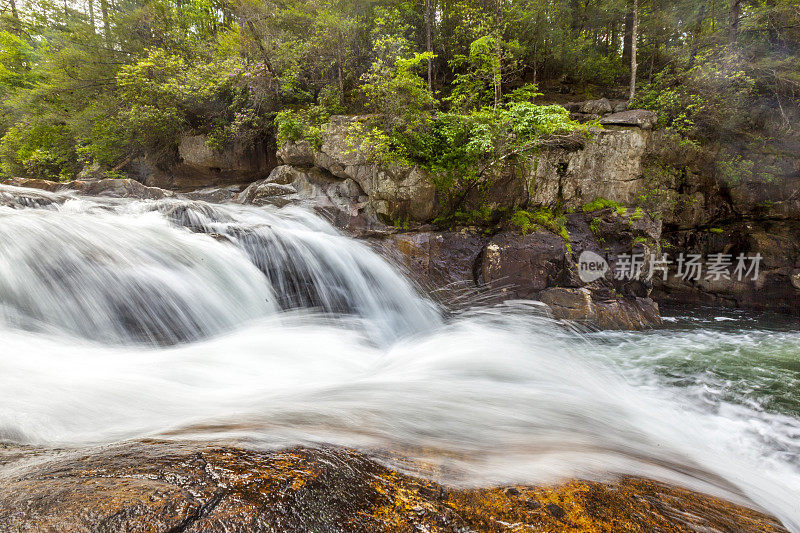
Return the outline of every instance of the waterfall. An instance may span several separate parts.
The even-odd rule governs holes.
[[[410,283],[364,245],[341,235],[320,219],[303,210],[274,211],[230,205],[216,205],[185,200],[129,201],[79,199],[56,196],[41,209],[18,209],[0,206],[0,315],[6,323],[25,328],[55,328],[96,341],[121,343],[174,344],[216,335],[281,310],[306,309],[329,315],[355,317],[374,340],[385,341],[436,326],[441,321],[433,304],[419,298]]]

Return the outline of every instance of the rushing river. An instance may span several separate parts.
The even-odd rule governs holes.
[[[661,479],[766,509],[800,532],[800,335],[797,324],[706,310],[674,315],[663,329],[647,332],[582,333],[549,321],[536,303],[520,302],[447,314],[365,245],[342,236],[320,218],[300,209],[275,210],[177,200],[140,201],[69,198],[0,186],[0,278],[0,441],[51,446],[86,445],[146,437],[235,441],[253,446],[332,442],[368,450],[394,450],[439,466],[440,475],[456,483],[534,483],[568,477],[602,478],[611,474],[637,474]]]

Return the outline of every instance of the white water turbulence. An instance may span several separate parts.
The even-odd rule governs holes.
[[[785,400],[797,387],[781,390],[778,405],[754,400],[753,391],[770,388],[766,374],[714,381],[703,357],[725,360],[746,341],[752,353],[780,351],[779,380],[800,376],[800,333],[784,332],[781,336],[699,331],[581,335],[544,318],[536,305],[522,302],[467,311],[447,318],[397,271],[364,245],[342,236],[316,215],[296,209],[273,210],[178,200],[136,201],[48,198],[46,202],[18,201],[0,209],[0,441],[38,445],[86,445],[146,437],[232,441],[251,446],[333,443],[369,450],[390,450],[438,464],[449,482],[474,484],[547,482],[566,477],[597,478],[629,474],[669,481],[770,511],[794,531],[800,531],[800,419]],[[24,190],[4,188],[0,193],[24,196]],[[739,371],[720,363],[725,372]]]

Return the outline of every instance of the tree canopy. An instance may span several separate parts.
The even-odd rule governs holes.
[[[0,174],[59,179],[74,178],[86,166],[119,173],[129,159],[145,151],[169,159],[182,133],[204,133],[216,148],[234,141],[261,142],[276,132],[285,137],[298,127],[313,137],[315,128],[332,113],[378,112],[407,126],[435,112],[435,134],[459,136],[455,117],[471,117],[470,129],[491,127],[479,113],[492,109],[507,128],[523,127],[539,113],[523,106],[541,92],[549,100],[610,95],[627,98],[634,49],[638,66],[637,105],[657,110],[664,125],[697,142],[711,142],[732,135],[779,134],[759,128],[768,118],[790,133],[795,128],[800,87],[800,0],[441,0],[223,0],[1,0],[0,35]],[[413,135],[405,137],[410,158],[423,158],[415,147]],[[543,122],[564,118],[558,111]],[[302,120],[287,116],[287,110],[301,114]]]

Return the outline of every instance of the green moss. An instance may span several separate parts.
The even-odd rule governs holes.
[[[723,234],[724,232],[724,230],[720,228],[716,228],[710,228],[707,230],[711,233],[716,234]]]
[[[566,243],[568,252],[572,254],[572,249],[570,241],[570,236],[566,228],[566,220],[564,216],[554,214],[550,209],[544,208],[540,208],[534,211],[518,210],[513,213],[509,220],[512,224],[516,226],[525,234],[530,233],[540,228],[551,231],[561,237]]]
[[[583,206],[582,210],[587,213],[609,208],[617,209],[624,208],[622,205],[617,202],[605,198],[599,197],[593,201]]]

